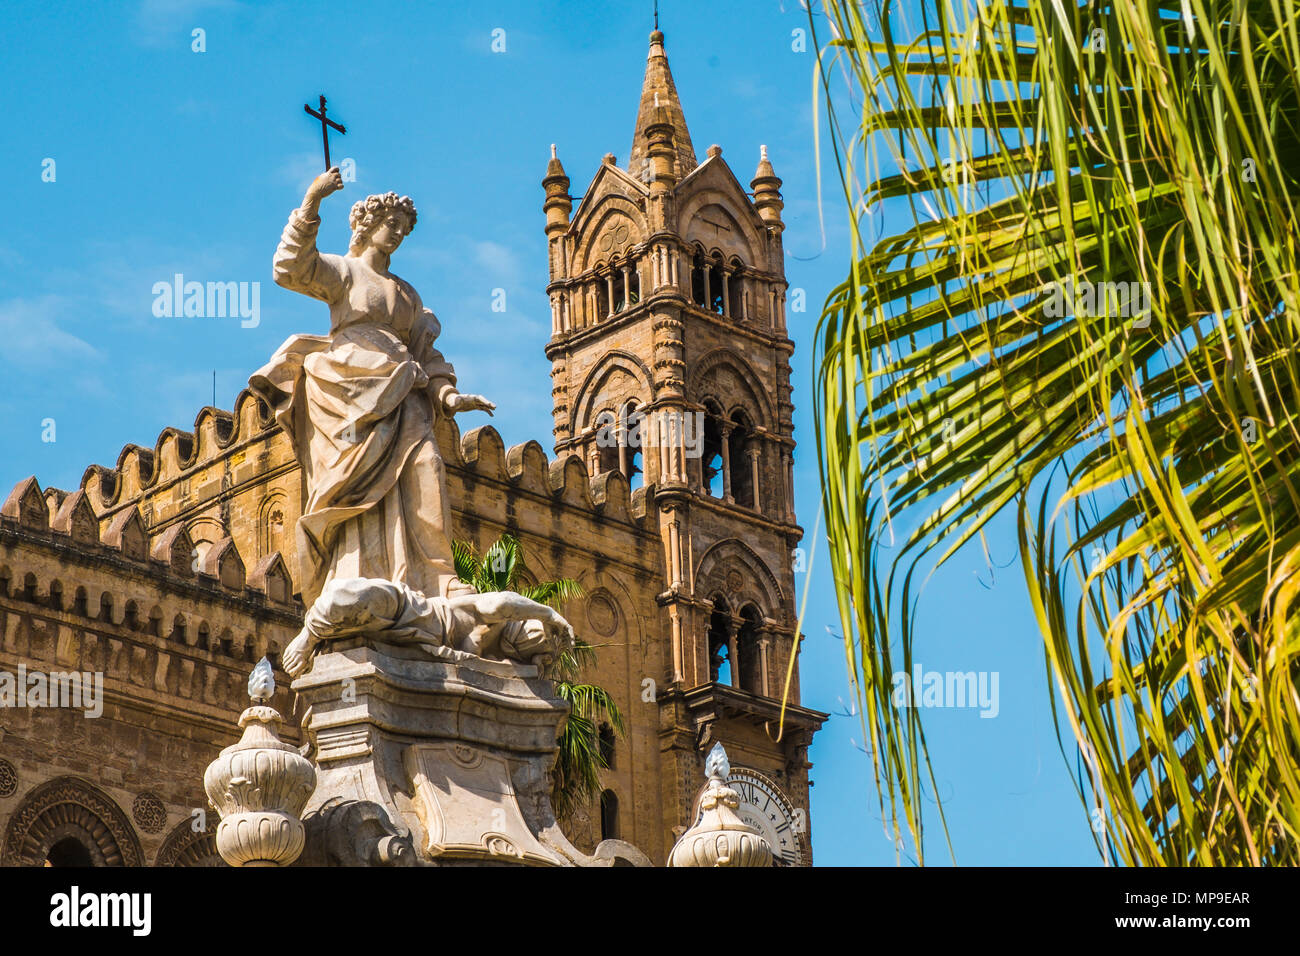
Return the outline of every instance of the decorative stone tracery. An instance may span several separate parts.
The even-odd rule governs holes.
[[[204,816],[204,829],[194,830],[194,818],[188,818],[176,826],[166,838],[155,859],[155,866],[188,867],[223,867],[227,865],[218,852],[215,840],[216,829],[215,814],[209,813]]]
[[[87,782],[74,777],[60,777],[34,788],[10,818],[6,831],[0,866],[43,866],[49,857],[52,849],[68,840],[76,841],[95,866],[143,866],[144,860],[138,840],[125,814],[112,798]]]
[[[136,824],[146,833],[159,833],[165,828],[167,820],[167,813],[165,805],[159,797],[151,792],[144,792],[136,796],[132,806],[132,816]]]

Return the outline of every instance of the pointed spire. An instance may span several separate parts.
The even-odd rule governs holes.
[[[696,168],[697,164],[690,137],[664,49],[664,34],[657,29],[650,34],[650,45],[628,170],[635,176],[644,165],[649,153],[649,137],[645,130],[659,118],[666,117],[673,131],[674,171],[678,182]]]
[[[783,203],[780,192],[782,180],[776,176],[767,153],[767,148],[764,144],[760,149],[760,158],[754,178],[751,182],[754,206],[769,227],[779,233],[784,227],[781,218]]]
[[[572,204],[572,200],[568,193],[570,181],[557,155],[556,146],[552,143],[550,157],[542,184],[545,192],[543,209],[547,217],[546,234],[552,238],[559,237],[568,227]]]

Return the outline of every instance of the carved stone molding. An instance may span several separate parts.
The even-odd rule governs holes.
[[[125,814],[109,796],[86,782],[73,777],[61,777],[39,786],[29,793],[20,807],[10,818],[6,831],[3,851],[0,855],[0,866],[40,866],[44,864],[52,847],[65,838],[74,838],[86,849],[96,866],[143,866],[144,861],[138,840]]]
[[[16,768],[8,760],[0,759],[0,798],[6,798],[11,796],[17,791],[18,775]]]
[[[187,818],[175,827],[167,836],[155,859],[155,866],[174,867],[224,867],[228,865],[220,856],[215,843],[216,827],[214,821],[216,815],[206,814],[205,819],[205,828],[195,832],[192,818]]]

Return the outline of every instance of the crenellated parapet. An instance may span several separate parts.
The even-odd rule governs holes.
[[[209,406],[199,411],[191,433],[170,426],[159,433],[152,450],[133,444],[124,446],[112,468],[90,465],[83,474],[81,485],[98,515],[147,496],[150,492],[171,487],[203,466],[228,456],[231,451],[265,438],[277,429],[268,407],[246,389],[237,396],[233,412]]]
[[[251,576],[232,540],[225,539],[200,557],[184,524],[174,524],[150,536],[139,508],[119,510],[102,533],[83,491],[69,492],[51,488],[43,494],[34,476],[17,483],[0,508],[0,596],[8,596],[16,586],[31,594],[34,587],[45,596],[46,604],[114,623],[123,620],[112,608],[143,607],[147,599],[134,600],[124,582],[140,582],[143,591],[169,592],[181,605],[193,597],[258,614],[268,610],[288,625],[296,623],[300,608],[292,596],[292,585],[283,559],[277,552],[260,560]],[[33,578],[27,564],[49,564],[49,559],[67,565],[66,580]],[[85,587],[92,577],[78,568],[103,569],[118,587],[99,591]],[[51,517],[50,501],[61,501],[58,511]],[[181,611],[167,621],[188,615]]]
[[[278,553],[263,560],[248,576],[234,546],[210,551],[204,563],[196,562],[194,547],[183,523],[148,536],[138,508],[120,511],[102,537],[84,491],[41,490],[34,477],[18,483],[0,507],[0,670],[70,671],[102,675],[106,704],[115,714],[161,712],[193,726],[199,736],[220,728],[240,702],[240,691],[249,662],[282,649],[300,628],[301,607],[294,599],[288,573]],[[52,516],[50,502],[60,503]]]

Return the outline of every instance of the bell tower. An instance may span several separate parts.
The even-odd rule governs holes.
[[[715,145],[698,162],[665,52],[663,32],[653,31],[627,168],[608,153],[575,209],[568,178],[554,148],[543,180],[553,331],[545,353],[552,363],[554,436],[556,457],[579,456],[591,475],[620,471],[633,487],[651,489],[664,549],[662,593],[662,674],[655,674],[665,795],[681,822],[703,780],[703,756],[715,740],[723,740],[734,764],[765,776],[799,813],[775,850],[788,863],[808,860],[806,746],[826,715],[799,707],[797,619],[792,553],[802,536],[794,511],[790,341],[786,327],[781,182],[762,146],[750,196]],[[777,731],[789,674],[789,704]]]

